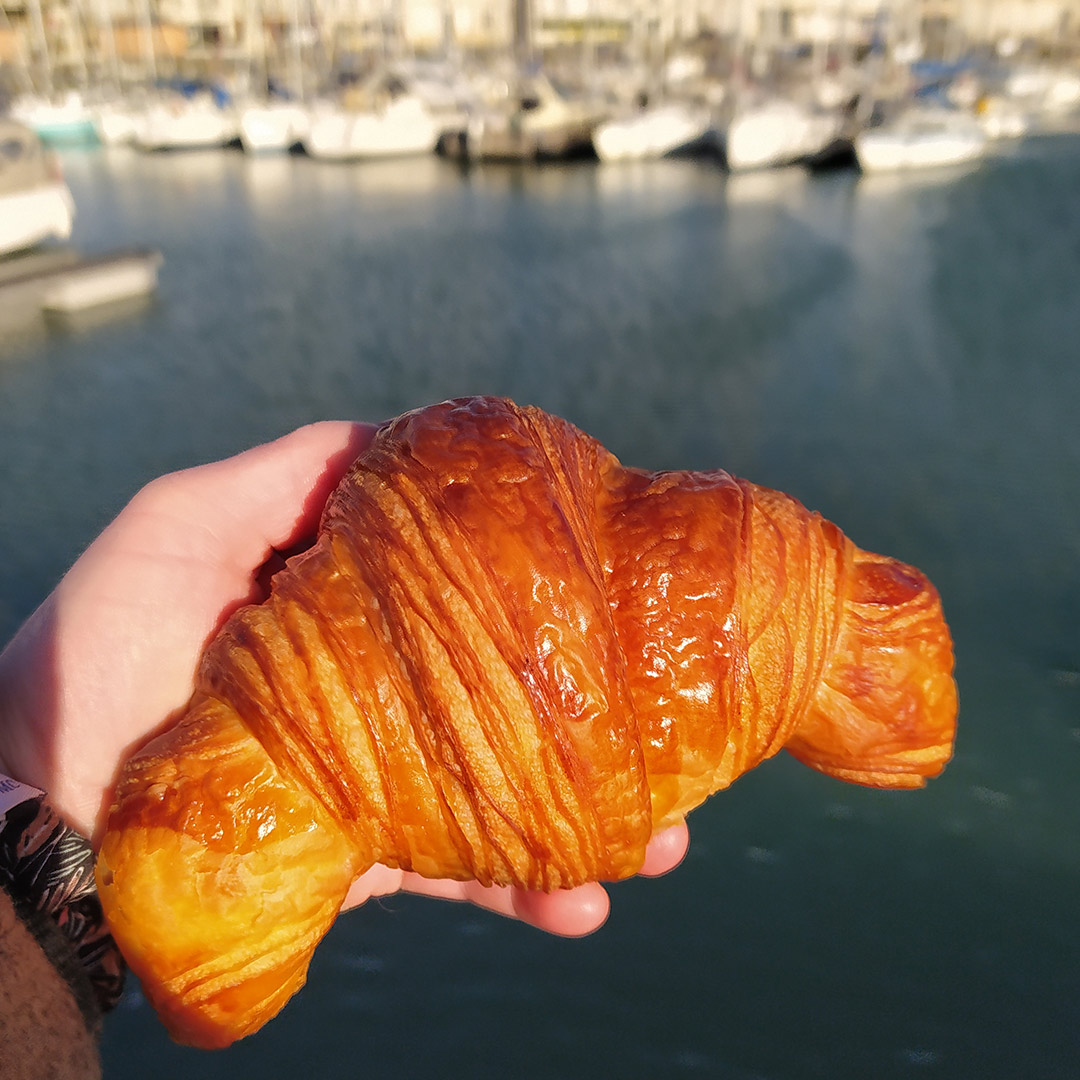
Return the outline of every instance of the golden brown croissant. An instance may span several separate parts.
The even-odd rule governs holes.
[[[716,472],[651,473],[623,467],[593,439],[552,416],[496,398],[454,401],[411,413],[382,428],[330,498],[315,545],[276,575],[268,601],[236,612],[205,652],[192,701],[180,723],[126,763],[97,864],[99,889],[115,937],[174,1037],[202,1046],[222,1046],[262,1026],[302,984],[312,951],[330,926],[354,877],[377,861],[434,876],[552,889],[631,875],[641,866],[647,839],[782,747],[826,774],[877,787],[915,787],[941,770],[951,754],[956,708],[951,645],[936,592],[918,570],[862,551],[836,528],[789,497]]]

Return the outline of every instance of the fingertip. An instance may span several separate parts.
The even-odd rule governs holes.
[[[339,453],[358,454],[369,445],[377,429],[377,425],[361,421],[343,420],[322,420],[303,425],[244,452],[254,457],[265,455],[279,456],[287,460],[297,457],[330,458]]]
[[[685,857],[689,844],[689,833],[685,822],[663,830],[652,837],[647,846],[645,859],[640,873],[645,876],[658,876],[668,873],[680,864]]]
[[[549,893],[520,890],[513,891],[514,911],[517,917],[546,932],[565,937],[580,937],[593,933],[603,925],[610,911],[610,901],[606,891],[599,883],[589,883],[570,890],[559,890]]]
[[[325,503],[352,463],[370,444],[376,430],[375,425],[345,421],[323,421],[307,425],[255,450],[254,454],[265,458],[267,471],[273,470],[274,483],[269,490],[277,490],[279,500],[285,492],[300,512],[278,525],[265,522],[264,528],[275,547],[285,548],[310,538],[314,533]]]

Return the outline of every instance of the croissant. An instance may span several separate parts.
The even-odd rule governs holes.
[[[716,471],[652,473],[624,467],[596,441],[561,419],[499,399],[476,397],[414,411],[382,427],[328,500],[316,543],[275,575],[268,600],[235,613],[204,652],[193,697],[180,721],[125,763],[96,866],[101,897],[114,936],[173,1037],[203,1047],[224,1046],[266,1023],[302,984],[312,952],[331,924],[354,877],[376,862],[428,875],[547,890],[627,877],[641,867],[647,840],[782,747],[815,769],[847,781],[889,788],[917,787],[941,771],[951,754],[957,706],[950,639],[935,589],[917,569],[858,549],[837,528],[789,497]]]

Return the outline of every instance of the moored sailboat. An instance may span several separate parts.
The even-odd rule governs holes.
[[[656,158],[675,153],[704,142],[711,130],[711,114],[707,108],[678,102],[671,102],[651,106],[647,105],[634,115],[620,116],[602,122],[593,130],[592,141],[598,158],[602,161],[637,160]]]
[[[968,163],[983,157],[989,140],[986,133],[974,117],[960,110],[910,107],[902,112],[895,120],[860,132],[855,139],[856,158],[863,172],[873,172],[928,168]]]

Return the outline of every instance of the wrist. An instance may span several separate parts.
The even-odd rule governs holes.
[[[123,987],[124,963],[105,922],[94,879],[94,855],[87,838],[64,823],[50,804],[45,792],[0,774],[0,885],[8,894],[15,907],[70,986],[89,1024],[94,1020],[87,1007],[104,1012],[116,1005]],[[60,945],[46,948],[51,937]]]

